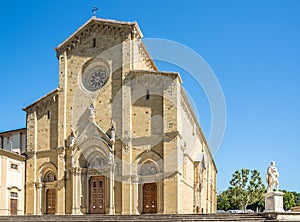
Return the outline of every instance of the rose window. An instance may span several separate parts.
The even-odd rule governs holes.
[[[98,90],[99,89],[105,84],[107,80],[107,76],[105,70],[101,69],[100,69],[96,71],[90,76],[90,88],[94,90]]]
[[[82,83],[85,88],[89,91],[94,92],[100,89],[105,85],[109,78],[109,73],[108,69],[104,66],[101,65],[100,67],[99,65],[91,68],[87,68],[84,72],[82,76]]]

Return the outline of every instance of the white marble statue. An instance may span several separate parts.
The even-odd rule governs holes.
[[[75,135],[73,130],[72,129],[70,136],[70,147],[73,147],[75,143]]]
[[[71,152],[71,167],[74,168],[75,166],[74,154],[75,152],[73,149]]]
[[[115,130],[115,126],[113,125],[115,125],[113,121],[112,120],[111,129],[111,137],[110,141],[114,144],[115,142],[115,132],[116,134]]]
[[[75,151],[73,147],[74,147],[75,143],[75,139],[76,139],[75,133],[73,129],[71,129],[70,138],[70,143],[69,147],[71,148],[71,155],[70,153],[71,157],[71,167],[73,168],[75,166],[74,161],[74,155]]]
[[[89,107],[90,113],[90,117],[88,118],[93,119],[95,118],[95,112],[94,114],[95,108],[93,103],[91,103]]]
[[[109,153],[109,163],[112,164],[114,163],[114,157],[112,153]]]
[[[278,191],[279,183],[278,179],[279,175],[278,171],[275,165],[275,161],[272,161],[270,166],[269,166],[267,170],[266,181],[268,185],[267,190],[267,192],[272,192],[274,187],[275,184],[276,186],[276,191]]]

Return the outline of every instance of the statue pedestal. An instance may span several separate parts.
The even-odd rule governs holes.
[[[265,208],[264,212],[285,212],[283,208],[283,196],[284,194],[285,193],[276,191],[277,192],[267,192],[265,195]]]

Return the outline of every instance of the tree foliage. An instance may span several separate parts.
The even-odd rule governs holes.
[[[227,211],[229,209],[240,209],[245,211],[248,205],[251,205],[252,209],[254,207],[257,209],[263,207],[263,203],[265,190],[265,187],[262,181],[260,174],[257,170],[242,169],[235,171],[230,182],[230,187],[225,191],[218,195],[218,200],[221,202],[218,205],[218,209]]]
[[[296,206],[300,206],[300,193],[298,193],[294,191],[292,192],[290,192],[294,194],[295,207]]]
[[[231,186],[228,188],[233,191],[232,192],[233,196],[231,197],[236,206],[245,211],[248,205],[258,203],[264,198],[265,188],[264,183],[263,185],[262,180],[260,174],[257,170],[241,169],[240,171],[238,170],[235,171],[231,180],[230,183]]]
[[[229,198],[227,193],[225,192],[223,192],[217,196],[217,209],[227,211],[232,208],[231,207],[231,206]]]
[[[285,191],[284,189],[283,203],[284,209],[287,210],[291,209],[291,207],[296,206],[295,200],[295,196],[293,192]]]
[[[259,210],[260,211],[264,211],[264,195],[266,191],[265,187],[262,181],[260,174],[257,170],[242,169],[235,171],[230,182],[230,187],[226,190],[221,193],[217,195],[217,209],[226,211],[230,210],[239,209],[246,210],[247,208],[255,211]],[[283,190],[284,193],[283,200],[284,209],[287,210],[294,206],[300,206],[300,193],[287,191]]]

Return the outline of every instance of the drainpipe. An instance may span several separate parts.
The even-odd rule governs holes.
[[[1,149],[4,149],[3,144],[3,136],[2,135],[0,136],[1,140]]]
[[[13,147],[13,142],[11,141],[9,141],[6,143],[10,143],[10,150],[12,153]]]

